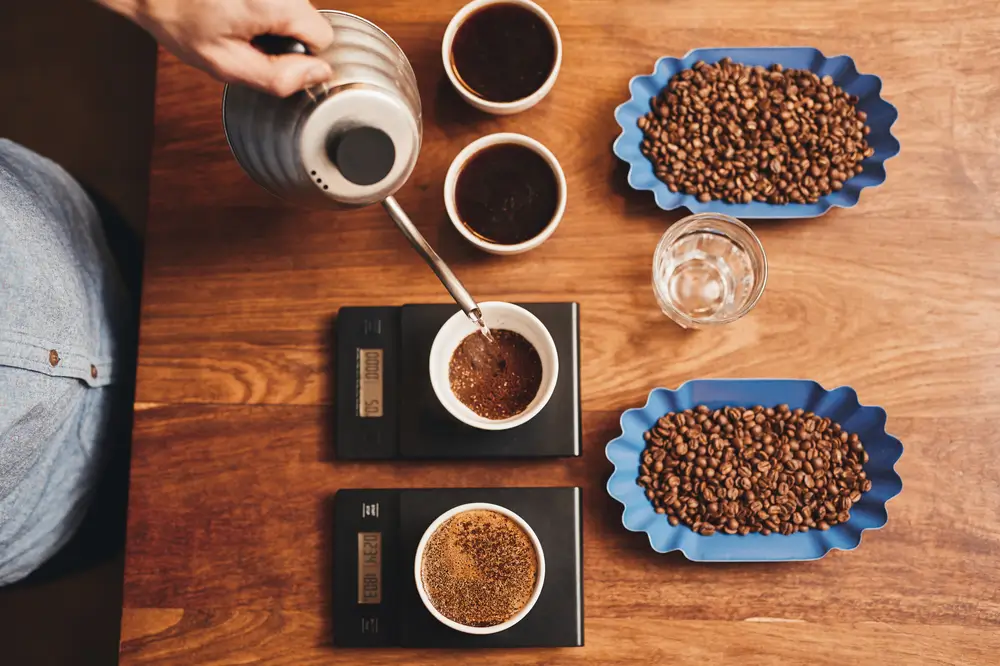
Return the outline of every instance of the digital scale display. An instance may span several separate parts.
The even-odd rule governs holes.
[[[334,575],[334,591],[335,640],[337,645],[355,647],[390,646],[398,643],[399,624],[396,619],[399,605],[399,498],[394,492],[382,490],[343,490],[338,492],[335,504]]]
[[[358,536],[358,604],[380,604],[382,599],[382,536],[380,532],[360,532]]]
[[[383,387],[384,367],[384,354],[382,349],[368,349],[358,348],[357,353],[357,415],[362,418],[378,418],[384,415]]]

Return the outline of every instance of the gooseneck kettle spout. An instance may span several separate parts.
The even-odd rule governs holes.
[[[245,172],[274,195],[294,203],[325,208],[359,207],[379,203],[432,270],[464,312],[487,334],[480,311],[472,296],[424,238],[393,196],[413,172],[422,140],[422,113],[415,75],[405,54],[391,37],[369,21],[344,11],[320,10],[335,32],[331,46],[315,55],[329,63],[333,74],[328,82],[283,99],[239,85],[227,85],[223,97],[223,127],[233,155]],[[256,48],[273,55],[307,51],[301,43],[286,37],[267,35],[254,39]]]
[[[479,326],[483,326],[482,315],[477,303],[460,281],[420,233],[392,195],[382,201],[383,207],[412,246],[423,258],[431,268],[456,302],[471,320]]]

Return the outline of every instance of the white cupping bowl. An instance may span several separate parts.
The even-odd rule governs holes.
[[[469,503],[455,507],[438,516],[425,531],[418,545],[414,565],[415,580],[418,594],[428,611],[439,621],[451,628],[465,633],[482,635],[497,633],[513,626],[526,616],[538,600],[545,581],[545,560],[541,543],[531,526],[520,516],[507,508],[491,503]],[[517,523],[530,539],[537,555],[537,567],[535,587],[526,605],[507,621],[497,625],[482,627],[475,627],[461,624],[446,617],[434,607],[424,587],[421,570],[424,551],[431,536],[444,522],[456,515],[472,510],[486,510],[502,514]]]
[[[531,0],[473,0],[459,10],[451,20],[446,28],[442,43],[442,58],[446,74],[452,86],[467,103],[484,112],[496,115],[509,115],[524,111],[534,106],[544,98],[552,89],[558,76],[561,66],[563,51],[561,36],[553,18],[540,6]],[[547,25],[555,44],[555,60],[550,74],[540,87],[528,96],[521,99],[508,102],[498,102],[485,99],[471,92],[460,80],[453,67],[452,54],[453,43],[459,29],[470,16],[477,11],[486,7],[499,4],[517,5],[537,15]]]
[[[504,132],[491,134],[481,137],[468,145],[457,155],[451,164],[445,178],[444,197],[447,214],[456,230],[469,242],[480,249],[493,254],[508,255],[524,253],[539,246],[551,236],[559,225],[565,212],[567,201],[567,186],[565,174],[558,160],[552,152],[537,140],[521,134]],[[515,244],[503,244],[486,240],[473,233],[463,222],[459,213],[456,195],[459,177],[470,160],[484,150],[493,146],[506,144],[523,146],[533,151],[544,159],[551,169],[556,179],[558,190],[557,206],[552,218],[537,236]]]
[[[463,423],[484,430],[502,430],[512,428],[529,421],[543,409],[551,397],[556,385],[559,369],[558,353],[553,338],[543,323],[529,311],[519,306],[504,302],[485,302],[479,304],[485,324],[492,330],[510,330],[523,336],[537,351],[541,360],[542,376],[538,392],[523,412],[505,419],[493,420],[478,415],[460,401],[452,391],[449,378],[449,365],[453,353],[465,337],[479,330],[463,311],[458,311],[442,325],[434,340],[430,351],[429,366],[431,384],[437,398],[449,413]]]

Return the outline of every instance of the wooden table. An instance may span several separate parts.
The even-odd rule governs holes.
[[[231,664],[462,663],[483,655],[454,652],[345,651],[332,648],[330,526],[323,502],[341,487],[576,485],[584,487],[586,647],[579,649],[490,653],[490,663],[812,663],[996,663],[1000,658],[1000,450],[996,437],[1000,406],[1000,18],[993,0],[840,2],[737,0],[702,2],[551,0],[545,3],[562,29],[566,58],[555,90],[538,108],[506,119],[482,117],[462,106],[446,86],[438,49],[446,23],[461,2],[347,1],[336,6],[371,18],[396,38],[414,63],[425,103],[424,147],[415,173],[397,197],[477,298],[517,301],[576,300],[581,304],[584,454],[579,460],[350,464],[331,460],[331,323],[339,306],[446,301],[441,286],[378,207],[346,213],[292,210],[244,177],[227,149],[219,118],[221,86],[167,56],[160,57],[129,518],[122,644],[123,663]],[[862,194],[860,205],[815,219],[756,223],[771,262],[767,291],[752,316],[719,330],[686,334],[658,312],[649,286],[651,249],[676,214],[657,210],[649,194],[630,192],[609,147],[618,132],[612,112],[626,97],[628,77],[649,71],[657,57],[707,45],[814,45],[828,54],[850,53],[863,71],[882,76],[885,96],[900,108],[901,156],[889,162],[887,184]],[[698,377],[797,377],[856,387],[863,401],[887,408],[889,430],[904,442],[902,495],[889,504],[890,522],[853,552],[834,552],[817,562],[761,565],[703,565],[651,551],[644,536],[622,529],[620,506],[606,496],[604,444],[617,433],[619,412],[643,402],[648,390]],[[446,166],[476,136],[502,130],[524,132],[548,144],[565,166],[571,197],[562,227],[542,248],[517,258],[487,257],[467,245],[446,221],[441,192]]]

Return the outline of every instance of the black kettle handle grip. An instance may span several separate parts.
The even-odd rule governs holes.
[[[306,45],[297,39],[290,37],[272,34],[263,34],[255,37],[251,40],[251,44],[260,51],[268,55],[303,54],[308,55],[312,55],[310,51]]]

